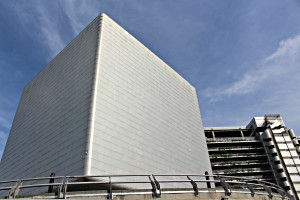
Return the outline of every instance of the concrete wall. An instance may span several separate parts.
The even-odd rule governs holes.
[[[88,120],[95,61],[96,52],[99,28],[99,16],[83,31],[61,52],[30,82],[24,90],[13,123],[1,162],[0,179],[16,179],[28,177],[49,176],[52,171],[59,175],[66,175],[83,174],[86,144],[86,132],[88,125]]]
[[[100,43],[100,52],[99,69],[96,97],[95,120],[93,136],[90,174],[117,173],[127,173],[131,174],[142,173],[203,173],[207,171],[211,172],[211,168],[199,110],[196,89],[132,36],[109,18],[104,15]]]

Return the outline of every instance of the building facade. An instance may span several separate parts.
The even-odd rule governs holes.
[[[211,161],[213,173],[223,175],[229,175],[254,179],[258,180],[271,182],[284,188],[289,194],[294,196],[298,200],[300,196],[300,163],[299,154],[300,150],[299,143],[292,129],[287,129],[280,115],[267,115],[263,117],[255,117],[247,126],[241,127],[211,127],[205,128],[205,133]]]
[[[212,173],[195,88],[152,52],[105,14],[101,14],[90,24],[49,63],[24,89],[13,123],[3,155],[0,167],[0,180],[17,179],[29,177],[49,176],[53,172],[57,175],[129,174],[150,173],[198,173],[202,174],[206,171]]]

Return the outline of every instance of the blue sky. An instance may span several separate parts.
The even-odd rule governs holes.
[[[204,126],[234,126],[245,125],[255,116],[262,116],[266,114],[277,113],[282,115],[287,126],[294,129],[300,136],[300,26],[300,1],[292,0],[288,1],[276,0],[229,0],[225,1],[201,0],[124,0],[58,1],[11,0],[9,1],[0,1],[0,156],[3,150],[23,88],[47,63],[87,25],[101,12],[106,13],[184,77],[197,88]]]

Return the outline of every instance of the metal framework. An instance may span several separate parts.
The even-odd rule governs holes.
[[[220,183],[226,196],[230,196],[232,192],[239,192],[238,190],[231,190],[234,189],[242,189],[240,192],[244,193],[246,191],[253,196],[264,191],[267,193],[269,198],[271,198],[275,195],[281,196],[283,200],[285,199],[294,200],[294,197],[285,192],[280,186],[264,181],[260,181],[253,179],[236,177],[234,176],[228,176],[193,174],[155,174],[113,175],[74,176],[53,176],[52,173],[50,177],[44,177],[13,180],[0,181],[0,191],[8,191],[8,194],[6,198],[18,198],[19,192],[23,189],[29,188],[48,187],[48,192],[52,193],[55,192],[55,198],[60,199],[65,199],[68,197],[73,196],[68,194],[68,187],[75,186],[80,186],[92,184],[96,184],[103,185],[107,188],[107,192],[99,195],[107,195],[107,199],[113,199],[114,195],[118,194],[113,191],[115,186],[120,185],[125,185],[129,187],[130,184],[143,184],[151,188],[151,193],[153,198],[157,198],[161,197],[162,193],[181,193],[193,192],[195,196],[199,196],[199,189],[197,183],[206,183],[206,187],[200,189],[204,189],[211,188],[211,184]],[[190,188],[178,188],[171,190],[161,187],[167,183],[190,183]],[[130,189],[124,189],[121,195],[130,194]],[[149,191],[143,191],[138,192],[140,194],[149,194]],[[94,179],[94,181],[81,181],[85,179]],[[126,179],[124,181],[116,180],[115,179],[124,178]],[[139,177],[145,180],[133,180]],[[185,190],[192,188],[194,190]],[[86,194],[83,196],[90,196]]]

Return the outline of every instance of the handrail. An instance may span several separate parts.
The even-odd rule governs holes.
[[[130,175],[126,174],[109,174],[107,175],[91,175],[83,176],[85,175],[77,176],[64,176],[67,178],[84,178],[99,177],[129,177],[127,176],[135,177],[139,177],[137,176],[143,177],[147,177],[152,175],[150,174],[134,174]]]
[[[255,181],[253,182],[262,183],[272,186],[275,189],[280,189],[284,191],[281,187],[277,185],[266,181],[262,181],[249,178],[243,178],[235,176],[217,175],[208,175],[190,174],[191,175],[176,174],[170,175],[172,174],[165,174],[161,175],[155,175],[155,177],[176,176],[195,176],[208,177],[220,179],[222,178],[235,179],[245,180],[249,181],[248,183],[254,185],[254,183],[250,183],[250,181]],[[195,180],[193,181],[200,182],[207,182],[209,181],[205,180]],[[167,182],[172,180],[158,180],[161,182]],[[220,182],[217,180],[211,180],[210,182]],[[228,182],[235,183],[234,181],[226,181]],[[242,183],[247,183],[245,181],[243,182],[239,182]],[[258,184],[256,185],[260,185],[262,184]]]
[[[208,186],[203,188],[210,188],[210,183],[219,183],[223,188],[225,192],[225,195],[231,195],[233,186],[237,185],[243,188],[247,188],[251,193],[254,196],[256,189],[263,189],[267,192],[269,197],[273,196],[273,193],[280,194],[283,199],[285,195],[289,200],[293,200],[293,196],[291,196],[279,186],[270,182],[257,180],[249,178],[243,178],[235,176],[194,174],[112,174],[108,175],[90,175],[86,176],[82,175],[76,176],[61,176],[29,178],[13,180],[0,181],[0,191],[9,190],[9,198],[15,198],[20,190],[27,188],[51,187],[56,186],[58,193],[57,198],[66,198],[67,186],[76,185],[84,185],[97,184],[109,186],[108,195],[109,199],[113,197],[113,185],[118,185],[123,184],[127,186],[130,184],[147,184],[151,185],[153,197],[161,197],[161,189],[169,189],[167,188],[162,188],[160,184],[171,183],[191,183],[195,196],[198,196],[199,192],[197,183],[206,183]],[[92,178],[107,178],[107,180],[99,181],[91,181],[87,182],[79,181],[85,178],[87,179]],[[143,177],[147,180],[132,180],[137,177]],[[46,181],[49,180],[49,183],[32,183],[33,180],[34,182],[42,181]],[[6,186],[1,187],[2,184],[12,184],[17,183],[13,186]],[[115,178],[127,178],[124,181],[120,180],[112,180]],[[61,181],[55,183],[53,180]],[[76,180],[68,181],[71,179],[78,179]],[[231,179],[236,179],[236,181],[232,181]],[[31,183],[26,185],[30,180]],[[166,177],[170,177],[169,181]],[[158,179],[163,177],[165,179]],[[182,187],[177,189],[183,189]],[[177,178],[181,177],[181,179]]]
[[[206,141],[211,142],[229,142],[244,141],[258,141],[254,138],[256,137],[243,137],[245,138],[239,137],[226,137],[222,138],[206,138]]]

